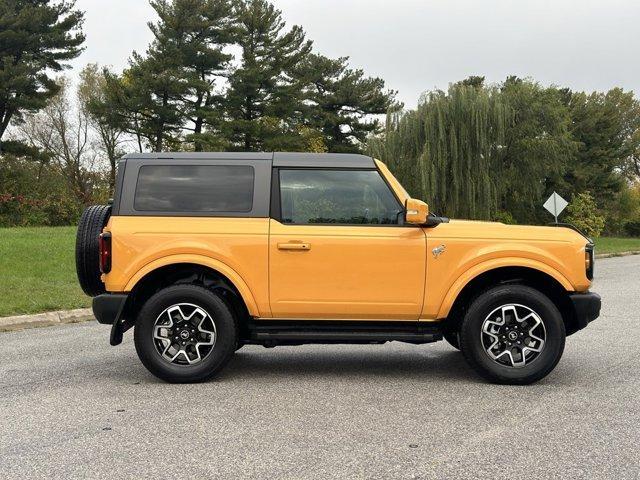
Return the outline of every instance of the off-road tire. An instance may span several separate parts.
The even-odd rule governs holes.
[[[236,320],[226,301],[215,293],[205,288],[194,285],[174,285],[161,290],[147,300],[140,311],[135,322],[134,335],[135,348],[142,363],[154,376],[171,383],[194,383],[206,381],[215,376],[228,362],[236,350],[238,331]],[[196,305],[206,311],[215,323],[216,337],[212,350],[201,362],[193,365],[177,365],[163,358],[156,348],[154,341],[154,326],[160,314],[169,306],[184,303]]]
[[[519,385],[531,384],[545,377],[555,368],[563,353],[566,335],[564,322],[560,313],[552,301],[539,291],[527,286],[514,284],[495,287],[481,294],[473,300],[460,327],[460,348],[468,364],[482,376],[493,383]],[[538,357],[529,364],[518,368],[502,365],[490,357],[482,343],[482,325],[488,315],[501,306],[510,304],[522,305],[536,312],[542,321],[546,334],[545,345]]]
[[[99,264],[99,236],[107,223],[111,214],[111,206],[107,205],[97,205],[86,208],[81,217],[79,222],[76,239],[76,268],[78,280],[83,291],[88,295],[94,297],[106,292],[105,287],[101,279],[101,274]]]

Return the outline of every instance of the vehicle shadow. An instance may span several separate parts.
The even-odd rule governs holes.
[[[236,353],[234,357],[218,377],[219,381],[250,379],[272,380],[285,377],[291,380],[291,377],[342,378],[348,377],[352,379],[372,378],[420,381],[427,381],[443,379],[450,381],[477,382],[478,378],[468,367],[461,353],[453,350],[449,351],[428,352],[418,347],[414,350],[387,350],[383,348],[352,348],[343,350],[291,347],[281,347],[271,350],[258,350],[259,347],[246,347]]]
[[[247,381],[254,383],[270,383],[281,380],[291,381],[328,380],[348,379],[354,381],[384,380],[393,381],[407,381],[425,383],[436,381],[475,383],[482,380],[467,365],[461,353],[453,349],[435,350],[422,346],[412,346],[400,348],[381,346],[354,346],[288,346],[269,349],[257,346],[247,346],[238,351],[224,368],[212,382],[235,383]],[[134,354],[130,358],[117,360],[123,364],[115,367],[108,372],[120,380],[145,383],[165,383],[150,374],[139,362]]]

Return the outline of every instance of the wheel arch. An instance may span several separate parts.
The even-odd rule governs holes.
[[[478,295],[492,287],[503,284],[514,283],[526,285],[535,289],[549,297],[559,310],[565,323],[567,336],[578,330],[574,307],[569,297],[572,287],[566,278],[556,271],[549,268],[539,268],[529,265],[518,265],[516,266],[498,266],[476,272],[471,271],[450,288],[445,301],[441,307],[438,318],[444,318],[449,329],[457,328],[469,305]]]
[[[140,289],[152,279],[160,278],[170,272],[178,270],[182,273],[192,269],[209,274],[213,277],[223,280],[226,285],[240,297],[249,315],[259,316],[258,308],[254,297],[248,285],[236,271],[219,260],[199,255],[172,255],[149,263],[139,270],[128,282],[124,290],[133,293]]]

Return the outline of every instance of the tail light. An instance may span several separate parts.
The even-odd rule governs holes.
[[[109,273],[111,269],[111,255],[112,251],[111,232],[105,232],[99,235],[99,261],[100,271],[103,273]]]

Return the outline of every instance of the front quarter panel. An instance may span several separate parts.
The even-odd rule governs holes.
[[[584,259],[585,239],[569,229],[546,227],[512,226],[497,223],[453,221],[427,230],[427,275],[425,301],[422,318],[432,320],[446,318],[457,296],[467,283],[483,273],[500,267],[524,267],[538,270],[554,278],[568,291],[586,291],[591,283],[586,277]]]

